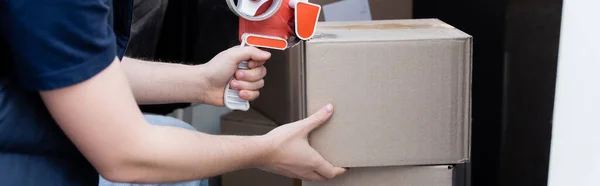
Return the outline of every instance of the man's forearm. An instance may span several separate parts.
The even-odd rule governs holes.
[[[156,182],[175,182],[201,179],[239,169],[258,166],[266,162],[264,157],[273,153],[272,140],[264,140],[262,136],[248,137],[226,136],[216,136],[179,128],[163,126],[155,126],[148,124],[136,105],[125,76],[117,59],[113,63],[95,76],[83,82],[67,87],[55,90],[39,92],[52,116],[62,130],[103,177],[110,181],[119,182],[141,182],[145,183]]]
[[[193,102],[197,103],[202,101],[203,95],[203,90],[206,86],[206,81],[201,72],[201,66],[195,66],[180,64],[155,62],[151,62],[125,57],[122,62],[122,65],[136,100],[138,104],[156,104],[188,102]]]
[[[171,127],[151,126],[148,131],[144,132],[145,135],[140,137],[140,144],[132,148],[138,150],[139,155],[132,159],[125,162],[133,162],[134,166],[127,166],[123,168],[128,171],[117,173],[121,176],[128,182],[144,183],[171,182],[186,180],[194,180],[200,178],[206,178],[241,169],[254,168],[267,161],[267,156],[273,148],[271,148],[267,141],[260,136],[217,136]]]
[[[324,180],[343,173],[343,169],[334,167],[323,159],[308,143],[307,137],[310,132],[321,125],[331,116],[333,109],[331,105],[323,109],[303,120],[279,127],[263,136],[216,136],[179,128],[164,126],[154,126],[147,123],[136,104],[128,82],[120,63],[116,57],[112,64],[94,76],[77,84],[55,90],[41,91],[40,95],[53,118],[64,133],[103,177],[110,181],[117,182],[136,183],[176,182],[206,178],[236,170],[255,167],[289,176],[310,180]]]

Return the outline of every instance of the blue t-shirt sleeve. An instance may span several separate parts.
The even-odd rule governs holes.
[[[24,88],[32,90],[51,90],[73,85],[91,78],[107,67],[116,58],[116,46],[115,35],[108,21],[111,10],[110,0],[9,0],[0,3],[0,16],[3,37],[8,41],[14,63],[13,70],[17,75],[19,82]]]

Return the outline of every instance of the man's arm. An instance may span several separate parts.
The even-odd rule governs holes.
[[[234,170],[252,167],[260,165],[264,162],[264,157],[269,154],[271,150],[268,143],[258,137],[216,136],[176,128],[155,126],[147,124],[135,103],[125,76],[122,72],[119,62],[115,60],[108,68],[87,81],[62,89],[41,92],[42,97],[51,113],[62,129],[104,177],[110,180],[125,182],[172,182],[205,178]]]
[[[342,168],[335,167],[325,160],[308,144],[307,137],[310,132],[324,123],[332,115],[332,106],[325,107],[308,118],[276,129],[267,135],[259,136],[216,136],[178,128],[148,125],[136,105],[125,75],[122,71],[119,63],[116,58],[113,63],[104,70],[90,79],[74,85],[60,89],[41,92],[41,96],[50,112],[61,128],[88,160],[93,164],[103,177],[111,181],[135,183],[154,183],[177,182],[201,179],[241,169],[252,168],[259,168],[292,177],[308,180],[323,180],[330,179],[345,172]]]
[[[313,180],[322,180],[321,176],[328,178],[344,171],[339,168],[334,168],[309,146],[306,139],[309,132],[325,121],[317,119],[331,117],[331,108],[296,123],[284,126],[267,135],[254,137],[214,136],[182,129],[154,126],[147,124],[136,104],[131,88],[116,56],[116,48],[114,33],[106,18],[110,11],[110,1],[48,0],[30,0],[26,1],[5,1],[2,7],[0,34],[7,40],[14,62],[13,69],[22,87],[28,90],[39,92],[49,112],[66,135],[106,179],[119,182],[173,182],[200,179],[238,169],[253,167],[260,167],[268,170],[285,171],[287,175]],[[250,61],[249,65],[256,67],[269,57],[254,47],[237,47],[217,56],[208,65],[217,86],[212,89],[222,91],[222,87],[234,73],[240,61]],[[240,94],[255,94],[256,87],[248,86]],[[243,79],[257,80],[244,73]],[[211,95],[223,95],[217,92]],[[221,100],[215,97],[211,100]]]
[[[158,104],[184,102],[188,102],[199,103],[203,102],[203,90],[207,90],[207,82],[200,65],[195,66],[182,64],[173,63],[151,62],[127,57],[123,57],[122,67],[130,84],[136,100],[138,104]]]
[[[156,62],[152,62],[124,57],[122,67],[132,88],[135,98],[138,104],[157,104],[181,102],[188,102],[209,104],[219,106],[223,106],[223,94],[227,83],[233,74],[237,77],[231,84],[230,88],[240,90],[240,98],[251,101],[255,99],[259,96],[259,89],[265,85],[263,79],[266,74],[266,69],[263,65],[270,56],[270,53],[261,51],[255,48],[250,47],[245,49],[238,47],[234,47],[220,53],[208,62],[202,65],[190,65]],[[249,63],[249,70],[237,70],[237,64],[241,61],[249,58],[247,50],[252,50],[258,54]]]

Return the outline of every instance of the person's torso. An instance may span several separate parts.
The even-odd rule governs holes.
[[[38,92],[26,90],[19,85],[12,70],[12,64],[19,62],[13,61],[10,55],[10,50],[5,39],[0,37],[0,76],[0,185],[97,185],[98,175],[94,168],[82,155],[60,129],[42,102]],[[129,27],[131,19],[132,0],[113,1],[113,15],[107,17],[111,21],[117,37],[118,52],[121,58],[129,38]],[[111,5],[110,0],[98,0]],[[0,1],[0,9],[3,5]]]

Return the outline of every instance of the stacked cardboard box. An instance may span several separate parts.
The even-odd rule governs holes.
[[[329,102],[336,106],[334,115],[328,123],[314,131],[309,138],[311,145],[335,166],[352,167],[347,175],[324,183],[303,183],[307,185],[366,185],[359,181],[381,176],[381,179],[369,181],[369,185],[452,185],[452,178],[437,172],[435,167],[425,167],[432,165],[460,165],[468,161],[470,150],[471,52],[472,38],[467,34],[439,20],[433,19],[417,19],[413,20],[390,20],[343,22],[320,22],[314,38],[281,52],[273,51],[272,59],[265,65],[270,72],[265,79],[266,84],[261,93],[261,97],[252,103],[252,107],[279,124],[289,123],[306,117]],[[433,184],[414,182],[409,179],[394,179],[406,175],[417,174],[418,170],[426,180],[447,179],[445,184]]]
[[[410,186],[462,186],[465,180],[459,179],[464,173],[464,167],[446,166],[391,166],[387,167],[369,167],[353,168],[349,169],[347,173],[335,179],[325,182],[305,182],[266,172],[256,169],[242,170],[222,175],[221,186],[239,186],[243,185],[252,186],[334,186],[360,185],[385,186],[391,185]],[[278,126],[272,121],[254,110],[246,112],[232,112],[221,117],[221,126],[222,134],[229,135],[261,135],[266,133]]]

